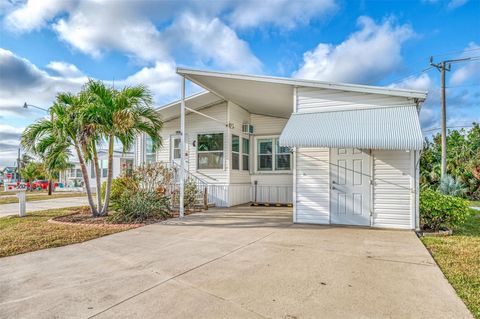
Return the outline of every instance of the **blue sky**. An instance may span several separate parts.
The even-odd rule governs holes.
[[[41,111],[25,110],[20,107],[25,102],[48,108],[58,91],[77,91],[88,77],[109,81],[115,80],[115,85],[147,84],[153,92],[157,106],[175,99],[179,93],[179,77],[174,73],[177,66],[250,73],[429,90],[429,97],[421,112],[422,127],[428,135],[439,126],[439,72],[433,68],[423,72],[429,65],[429,57],[433,55],[435,61],[463,57],[475,57],[472,61],[454,64],[447,80],[449,126],[468,126],[474,121],[480,121],[480,15],[480,0],[358,1],[326,0],[310,1],[274,0],[252,1],[156,1],[128,0],[114,1],[40,0],[36,1],[0,0],[0,165],[13,165],[19,136],[24,127],[44,115]]]

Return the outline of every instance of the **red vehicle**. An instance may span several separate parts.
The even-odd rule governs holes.
[[[49,189],[48,188],[49,183],[48,180],[35,180],[37,181],[33,181],[31,185],[32,189],[43,190]]]

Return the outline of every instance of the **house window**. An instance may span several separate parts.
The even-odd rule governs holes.
[[[76,169],[76,176],[77,178],[81,178],[82,177],[82,173],[81,169]]]
[[[275,161],[275,170],[284,170],[289,171],[291,168],[290,152],[290,148],[288,147],[281,146],[279,145],[279,141],[280,140],[276,139]]]
[[[250,170],[249,169],[249,149],[250,151],[249,139],[245,138],[243,138],[242,141],[243,142],[242,149],[242,169],[246,171]]]
[[[257,169],[260,171],[272,171],[273,169],[273,160],[272,162],[273,154],[273,139],[259,139],[258,142],[258,164]]]
[[[155,162],[155,155],[156,155],[153,149],[153,143],[152,139],[148,136],[145,136],[145,155],[146,153],[145,159],[145,163],[147,163],[147,164]]]
[[[198,169],[223,169],[224,147],[223,143],[224,139],[223,133],[218,133],[214,134],[199,134],[197,137],[197,165]]]
[[[232,169],[239,170],[240,164],[240,140],[239,136],[235,135],[232,135]]]
[[[172,147],[173,153],[173,159],[176,160],[181,158],[181,146],[180,148],[181,142],[181,138],[173,138],[173,149]]]
[[[107,177],[108,173],[108,160],[102,160],[101,163],[102,173],[102,177]]]
[[[257,140],[257,148],[258,152],[257,163],[257,171],[291,171],[291,156],[289,147],[282,147],[280,146],[277,138],[269,138],[267,139],[261,139]]]

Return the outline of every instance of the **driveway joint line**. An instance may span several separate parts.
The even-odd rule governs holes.
[[[200,268],[204,266],[219,260],[238,251],[242,249],[258,242],[270,236],[276,232],[272,232],[259,238],[244,245],[236,248],[222,255],[205,262],[187,270],[180,273],[169,278],[159,282],[147,288],[124,299],[106,308],[105,309],[90,316],[87,318],[93,318],[112,309],[117,306],[138,296],[153,289],[173,280],[184,275]]]

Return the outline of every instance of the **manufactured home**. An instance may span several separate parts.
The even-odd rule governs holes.
[[[406,229],[419,228],[418,193],[419,154],[424,142],[419,121],[420,106],[426,97],[426,92],[390,88],[273,77],[244,75],[178,68],[177,72],[183,79],[183,93],[186,79],[205,89],[205,91],[158,108],[165,122],[162,133],[163,147],[154,153],[148,137],[139,135],[136,142],[135,165],[157,161],[178,167],[182,158],[181,136],[182,102],[184,106],[184,132],[185,142],[184,165],[185,175],[203,183],[208,187],[209,200],[218,206],[227,207],[246,203],[289,204],[293,205],[293,221],[299,223],[352,225]]]

